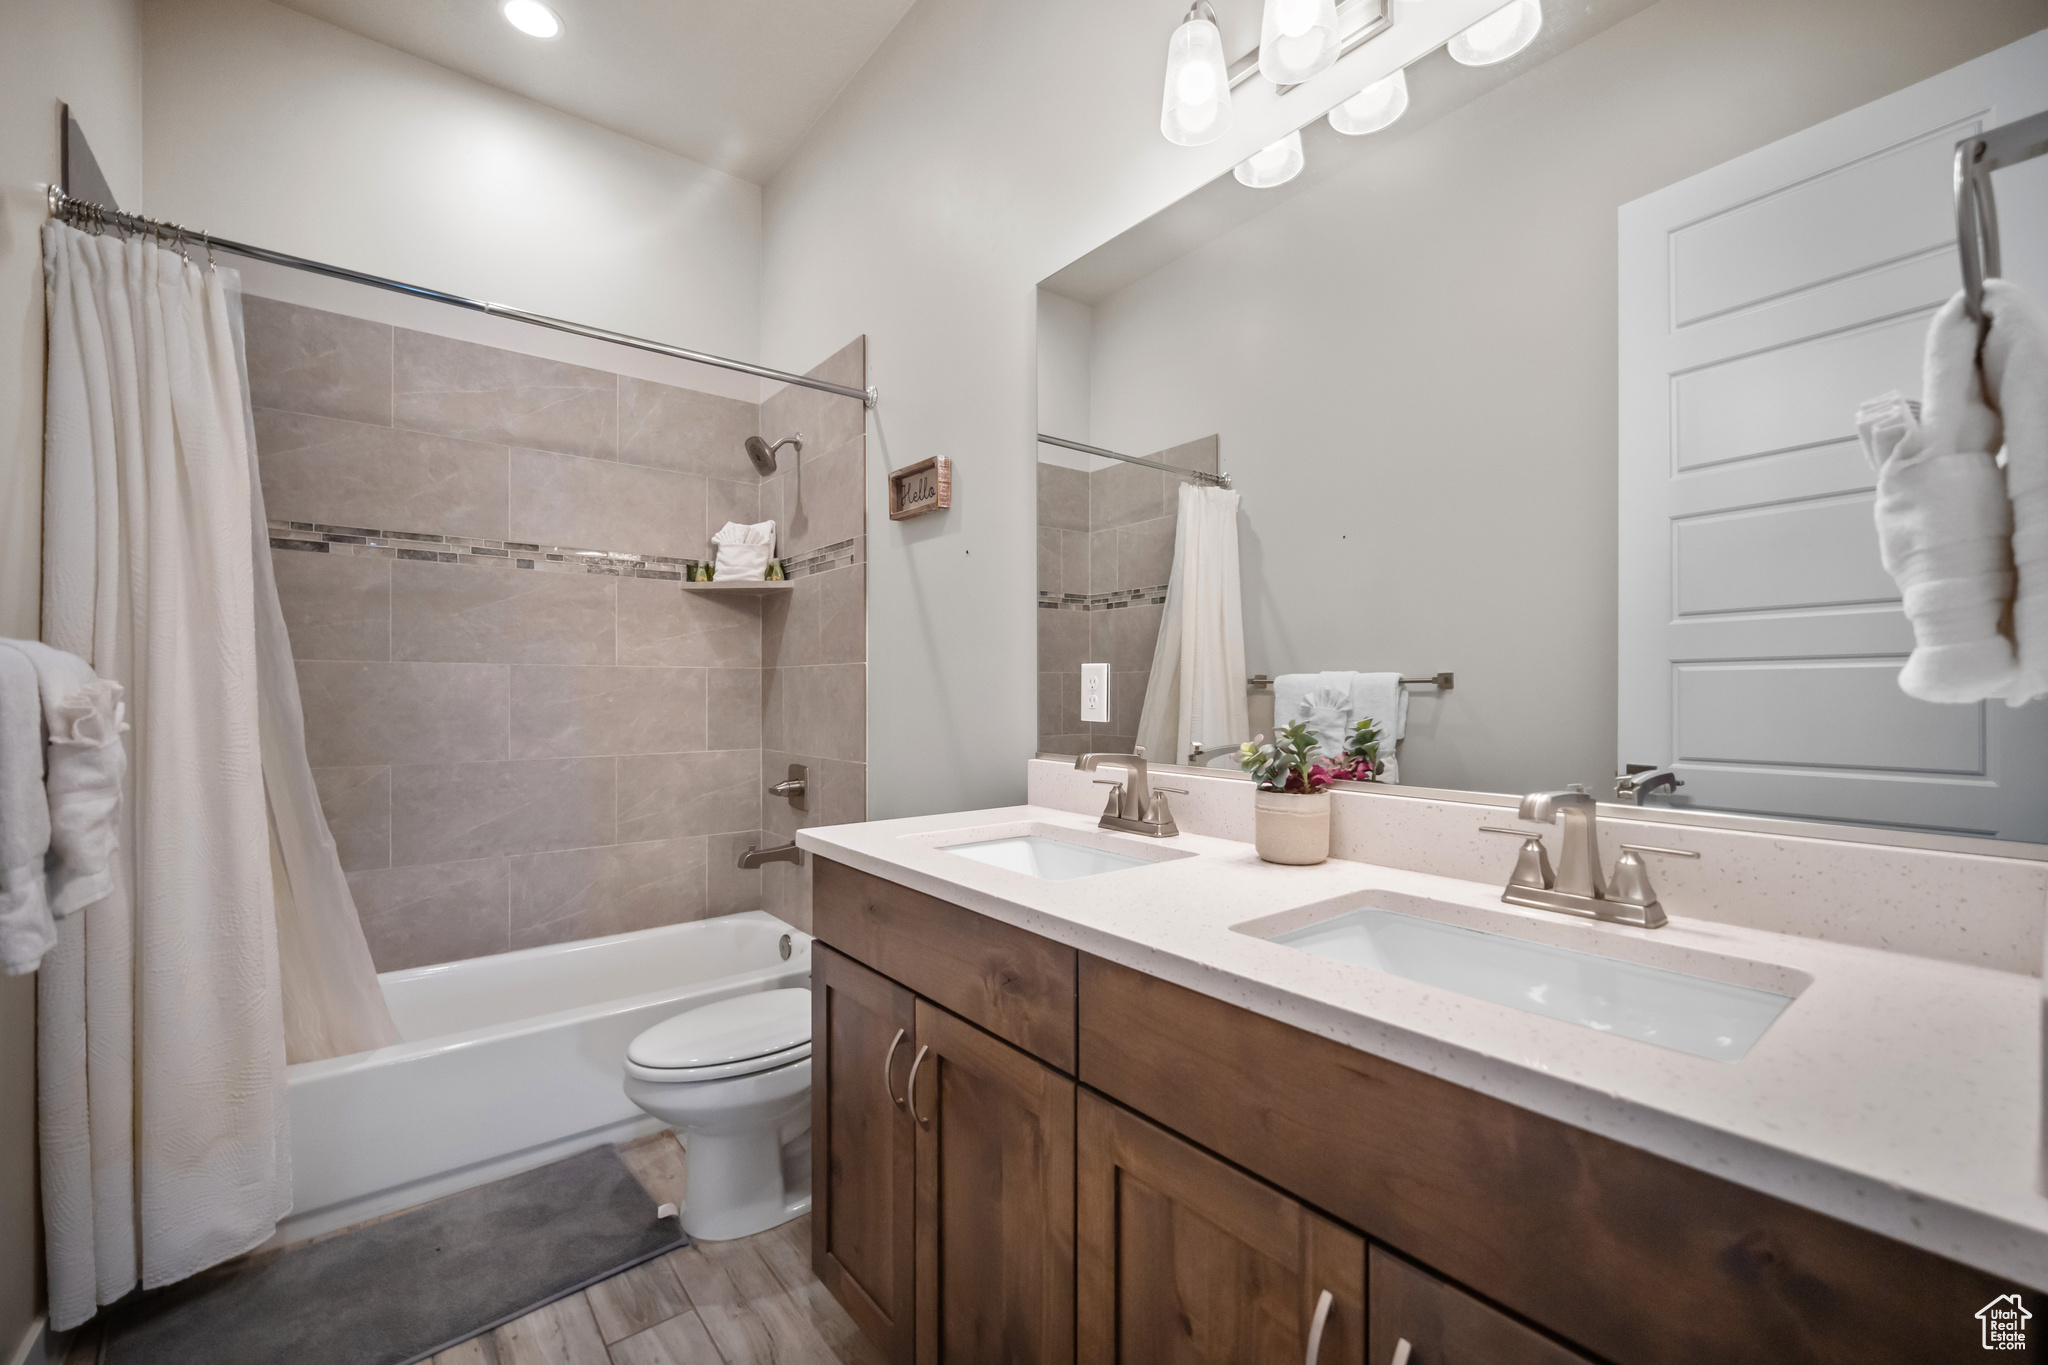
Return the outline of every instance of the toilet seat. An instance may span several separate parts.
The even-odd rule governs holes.
[[[811,992],[802,988],[788,988],[742,995],[683,1012],[644,1031],[629,1044],[624,1067],[627,1075],[646,1082],[688,1084],[746,1076],[785,1066],[810,1056]]]

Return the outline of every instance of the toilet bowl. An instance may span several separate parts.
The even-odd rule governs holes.
[[[791,987],[743,995],[684,1012],[644,1031],[626,1049],[624,1092],[638,1107],[680,1131],[687,1156],[683,1230],[702,1240],[727,1240],[759,1233],[808,1212],[811,1203],[809,1161],[810,1081],[810,991]]]

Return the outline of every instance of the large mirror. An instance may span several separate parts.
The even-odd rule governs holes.
[[[1153,761],[1233,766],[1236,741],[1290,719],[1380,722],[1391,780],[1414,786],[1509,794],[1578,784],[1606,798],[1643,804],[2048,844],[2048,702],[1938,704],[1906,695],[1898,678],[1915,640],[1873,524],[1876,479],[1855,428],[1859,404],[1891,391],[1918,400],[1929,319],[1959,286],[1951,156],[1990,108],[2004,121],[2048,106],[2048,75],[1995,54],[1871,103],[1881,86],[1824,124],[1717,117],[1743,101],[1716,70],[1646,60],[1666,39],[1627,23],[1641,3],[1551,6],[1540,39],[1509,62],[1469,68],[1440,50],[1408,67],[1406,113],[1371,135],[1343,135],[1320,117],[1302,129],[1303,171],[1279,187],[1253,188],[1228,174],[1043,280],[1039,294],[1039,748],[1050,755],[1145,746]],[[2006,276],[2048,294],[2048,158],[1999,174]],[[1647,83],[1695,83],[1691,121]],[[1638,139],[1619,129],[1638,107],[1655,111]]]

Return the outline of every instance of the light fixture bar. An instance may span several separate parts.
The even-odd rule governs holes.
[[[1363,12],[1371,14],[1357,28],[1348,30],[1341,39],[1336,61],[1340,61],[1361,45],[1389,29],[1393,23],[1390,11],[1391,0],[1346,0],[1339,7],[1339,25],[1349,24]],[[1231,68],[1228,79],[1229,87],[1234,90],[1259,71],[1259,49],[1255,48]],[[1285,94],[1296,86],[1277,87],[1280,94]]]

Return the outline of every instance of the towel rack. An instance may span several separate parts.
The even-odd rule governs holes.
[[[1958,141],[1955,154],[1955,187],[1959,248],[1968,314],[1981,323],[1984,279],[2000,277],[2002,268],[1997,212],[1990,173],[2048,153],[2048,110]]]
[[[1441,691],[1451,690],[1454,686],[1454,674],[1450,672],[1440,672],[1430,676],[1413,678],[1404,677],[1397,679],[1401,686],[1416,686],[1433,687]],[[1255,690],[1269,688],[1273,683],[1273,678],[1263,674],[1257,674],[1247,678],[1247,686]]]

